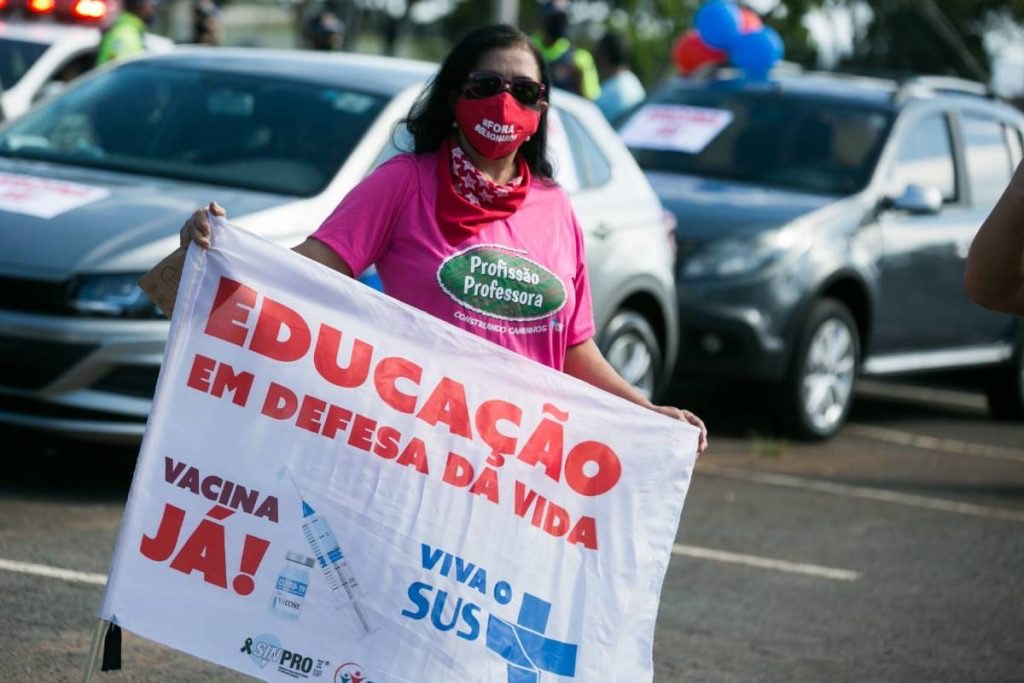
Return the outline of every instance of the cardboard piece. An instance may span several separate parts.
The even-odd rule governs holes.
[[[187,251],[187,247],[179,247],[161,261],[152,269],[140,278],[138,285],[142,290],[164,314],[169,320],[172,316]]]

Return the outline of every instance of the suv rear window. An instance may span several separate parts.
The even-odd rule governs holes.
[[[984,206],[994,204],[1009,181],[1014,169],[1005,131],[1002,122],[969,114],[964,114],[961,118],[969,182],[971,190],[971,198],[974,204]]]
[[[863,188],[869,180],[892,121],[892,114],[889,110],[809,96],[768,91],[743,91],[719,89],[669,89],[654,94],[647,104],[694,107],[721,112],[729,122],[704,147],[691,151],[656,149],[657,145],[630,145],[631,150],[643,169],[733,180],[809,192],[840,195],[853,193]],[[643,112],[643,106],[619,126],[625,129],[630,120]]]

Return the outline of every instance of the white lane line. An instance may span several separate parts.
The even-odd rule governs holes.
[[[0,558],[0,569],[13,572],[53,578],[71,582],[75,582],[98,585],[105,585],[107,577],[103,574],[83,572],[53,567],[45,565],[8,560]]]
[[[946,453],[1024,463],[1024,451],[1004,447],[980,444],[950,439],[939,438],[891,429],[852,423],[847,423],[842,432],[859,437],[893,444]]]
[[[877,501],[945,512],[1018,522],[1024,522],[1024,511],[979,505],[867,487],[835,483],[800,477],[759,472],[751,472],[712,466],[703,465],[698,468],[697,473],[762,484],[807,490],[824,493]]]
[[[834,580],[845,581],[856,581],[861,577],[858,572],[803,563],[797,563],[758,556],[729,552],[706,548],[680,544],[673,544],[672,554],[727,563],[737,564],[764,569],[793,573]]]

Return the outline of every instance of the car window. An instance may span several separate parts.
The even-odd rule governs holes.
[[[994,204],[1008,183],[1014,168],[1007,143],[1003,124],[996,120],[971,114],[963,114],[961,118],[969,185],[973,204],[986,205]]]
[[[611,179],[611,166],[593,139],[576,117],[562,110],[561,115],[573,159],[578,173],[580,186],[584,188],[593,188],[605,185]]]
[[[319,83],[141,62],[131,62],[88,79],[18,119],[0,137],[0,155],[23,157],[298,196],[313,196],[327,185],[387,102],[383,96]]]
[[[571,148],[570,141],[563,118],[563,113],[560,108],[550,107],[547,114],[547,157],[552,166],[555,181],[562,187],[565,192],[572,194],[580,188],[580,175]]]
[[[0,39],[0,83],[7,89],[12,88],[48,48],[46,44],[10,39],[11,38]]]
[[[412,136],[404,122],[397,122],[393,128],[384,147],[378,155],[372,165],[370,170],[371,172],[379,166],[400,153],[411,151],[414,149],[414,142]]]
[[[891,174],[891,192],[899,194],[909,185],[938,188],[942,193],[944,202],[952,202],[957,200],[956,178],[949,127],[945,115],[941,114],[930,115],[908,127],[898,145],[897,155]]]
[[[618,126],[642,169],[649,171],[661,171],[745,182],[809,192],[839,195],[860,191],[870,179],[893,118],[890,109],[793,93],[723,89],[670,88],[656,92]],[[630,129],[643,128],[644,135],[638,139],[626,134]],[[661,131],[671,129],[671,137]]]
[[[90,49],[75,55],[64,62],[55,72],[52,77],[52,80],[64,83],[69,83],[81,75],[89,71],[94,67],[98,51]]]

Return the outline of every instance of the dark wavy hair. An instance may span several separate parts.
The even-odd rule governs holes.
[[[413,151],[418,154],[437,151],[445,140],[453,131],[452,125],[455,119],[455,101],[460,96],[467,77],[476,67],[483,55],[491,50],[518,47],[526,47],[535,58],[545,87],[542,100],[548,102],[551,85],[546,65],[539,51],[522,31],[510,25],[497,24],[479,27],[470,31],[451,50],[427,88],[413,105],[407,118],[403,120],[413,138]],[[541,115],[538,130],[519,149],[533,176],[552,181],[553,169],[547,158],[547,109]]]

